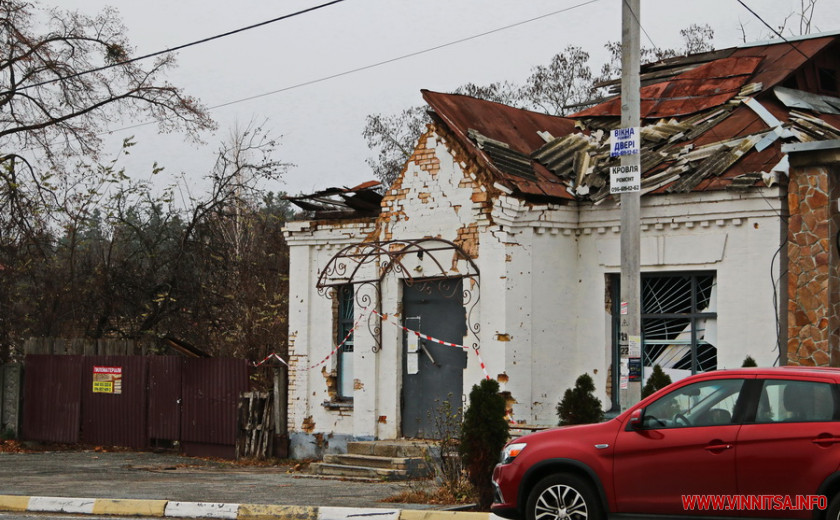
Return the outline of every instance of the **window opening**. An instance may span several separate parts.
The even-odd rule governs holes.
[[[354,324],[354,289],[352,284],[338,286],[338,316],[336,344],[345,341],[338,351],[337,374],[338,397],[344,400],[352,400],[354,385],[353,360],[354,340],[352,332]]]
[[[714,273],[683,273],[679,274],[643,274],[641,278],[643,346],[643,373],[649,373],[656,364],[671,375],[672,380],[677,380],[692,374],[717,369],[716,328],[716,314],[714,310],[716,291],[716,278]]]
[[[642,380],[644,381],[657,363],[675,381],[695,373],[717,369],[716,278],[715,272],[679,272],[675,273],[641,273],[642,323]],[[619,342],[620,326],[620,275],[613,273],[610,277],[612,305],[612,343],[613,371],[611,380],[613,409],[619,409],[619,375],[616,369],[620,364]]]

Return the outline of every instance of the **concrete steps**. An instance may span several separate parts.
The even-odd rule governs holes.
[[[314,475],[344,478],[360,478],[380,480],[401,480],[430,477],[432,473],[428,461],[430,444],[424,441],[410,441],[397,440],[393,441],[368,441],[348,443],[346,454],[329,454],[325,456],[323,462],[310,464],[309,472]]]

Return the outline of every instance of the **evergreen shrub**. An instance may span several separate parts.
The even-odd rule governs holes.
[[[570,425],[602,422],[604,415],[600,399],[594,396],[595,387],[592,377],[585,373],[577,378],[574,388],[566,390],[562,399],[556,408],[559,419],[559,425]]]
[[[506,410],[505,400],[499,393],[499,382],[486,378],[479,385],[474,385],[470,393],[468,407],[464,415],[459,449],[469,481],[475,487],[478,497],[478,509],[488,511],[493,499],[492,472],[499,459],[500,454],[509,437],[509,425],[505,418]]]

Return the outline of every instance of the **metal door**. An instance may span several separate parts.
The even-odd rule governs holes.
[[[403,383],[401,399],[402,407],[402,433],[404,437],[417,438],[436,438],[440,436],[444,413],[460,415],[462,407],[463,373],[468,358],[463,350],[418,337],[410,332],[403,335]],[[404,284],[403,301],[403,324],[407,328],[446,342],[462,344],[466,330],[466,319],[463,303],[463,287],[461,278],[432,281],[416,281],[411,285]]]

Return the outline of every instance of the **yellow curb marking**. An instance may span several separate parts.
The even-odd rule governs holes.
[[[253,520],[260,519],[276,519],[280,518],[286,520],[317,520],[318,516],[318,507],[296,506],[261,505],[257,504],[241,504],[239,508],[237,519],[249,519]]]
[[[143,500],[121,499],[96,499],[93,510],[93,514],[104,515],[127,516],[156,516],[163,517],[167,500]]]
[[[21,512],[27,510],[30,497],[24,496],[0,495],[0,510]]]

